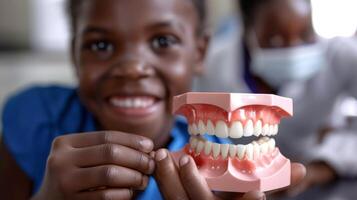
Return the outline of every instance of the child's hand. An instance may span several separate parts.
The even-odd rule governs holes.
[[[259,200],[266,199],[265,193],[260,192],[250,192],[245,194],[233,193],[213,193],[208,186],[204,178],[200,175],[195,163],[190,156],[184,156],[180,161],[180,166],[177,167],[167,150],[162,149],[155,153],[156,167],[154,175],[164,198],[169,200],[176,199],[197,199],[214,200],[225,199],[248,200]],[[305,173],[305,169],[301,164],[292,163],[292,184],[295,184],[303,178]]]
[[[87,200],[108,199],[130,199],[133,194],[132,189],[144,189],[148,182],[148,175],[153,172],[155,163],[148,154],[153,150],[153,142],[145,137],[119,132],[105,132],[85,133],[62,136],[55,139],[52,145],[52,149],[47,161],[46,172],[44,182],[39,192],[34,199],[50,199],[54,200],[61,199],[83,199]]]

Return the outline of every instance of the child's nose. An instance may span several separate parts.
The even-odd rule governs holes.
[[[129,61],[125,61],[118,63],[112,68],[111,75],[115,77],[122,78],[129,78],[134,79],[143,78],[151,76],[153,76],[155,72],[154,69],[144,62],[143,62],[139,60],[127,60]]]

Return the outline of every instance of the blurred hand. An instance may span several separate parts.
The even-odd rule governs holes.
[[[217,200],[224,199],[247,200],[259,200],[266,199],[265,193],[255,191],[243,194],[241,193],[213,193],[208,186],[205,179],[201,176],[193,159],[189,156],[184,156],[180,159],[179,164],[181,166],[176,166],[173,159],[170,155],[168,151],[164,149],[161,149],[155,153],[156,166],[154,175],[161,192],[165,199],[169,200],[176,199],[194,199]],[[296,184],[302,180],[305,175],[305,168],[302,164],[292,163],[292,183]]]
[[[285,192],[287,195],[291,197],[296,196],[309,188],[317,185],[321,185],[329,183],[336,179],[337,175],[333,168],[326,163],[324,162],[314,162],[307,165],[307,172],[306,176],[301,182],[297,184],[293,184],[289,187],[287,189]]]
[[[44,181],[38,193],[33,199],[49,199],[53,200],[72,199],[94,200],[99,199],[128,199],[132,198],[133,190],[145,189],[148,182],[148,176],[154,171],[155,163],[148,154],[153,150],[153,142],[149,139],[137,135],[120,132],[108,131],[104,132],[86,133],[68,135],[59,137],[54,140],[50,154],[47,161],[46,171]]]

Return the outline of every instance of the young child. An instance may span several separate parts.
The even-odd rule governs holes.
[[[175,166],[167,150],[162,149],[154,153],[159,147],[174,150],[181,148],[188,140],[185,123],[174,119],[170,113],[172,97],[190,90],[192,77],[201,70],[208,39],[202,30],[204,17],[203,1],[189,0],[69,0],[69,8],[72,25],[72,59],[78,79],[78,88],[73,89],[56,86],[30,88],[10,98],[4,109],[3,118],[3,156],[5,164],[1,177],[1,196],[7,199],[86,199],[161,199],[161,194],[168,199],[212,199],[217,198],[200,176],[192,159],[188,157],[182,157],[179,168]],[[254,199],[264,198],[262,193],[245,195]],[[154,176],[159,186],[149,177],[155,171]]]

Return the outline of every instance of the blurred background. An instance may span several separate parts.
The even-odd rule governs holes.
[[[7,96],[16,90],[27,86],[34,83],[44,84],[50,83],[75,84],[75,79],[72,72],[68,54],[68,29],[64,7],[65,0],[0,0],[0,100],[0,110]],[[350,36],[355,34],[357,26],[357,12],[354,11],[357,6],[357,0],[312,0],[313,12],[313,23],[316,31],[321,37],[330,38],[338,36]],[[218,34],[222,34],[230,28],[230,21],[238,19],[235,16],[236,8],[234,0],[209,0],[208,8],[211,14],[209,24],[212,28],[213,33]],[[335,11],[331,14],[332,9]]]

